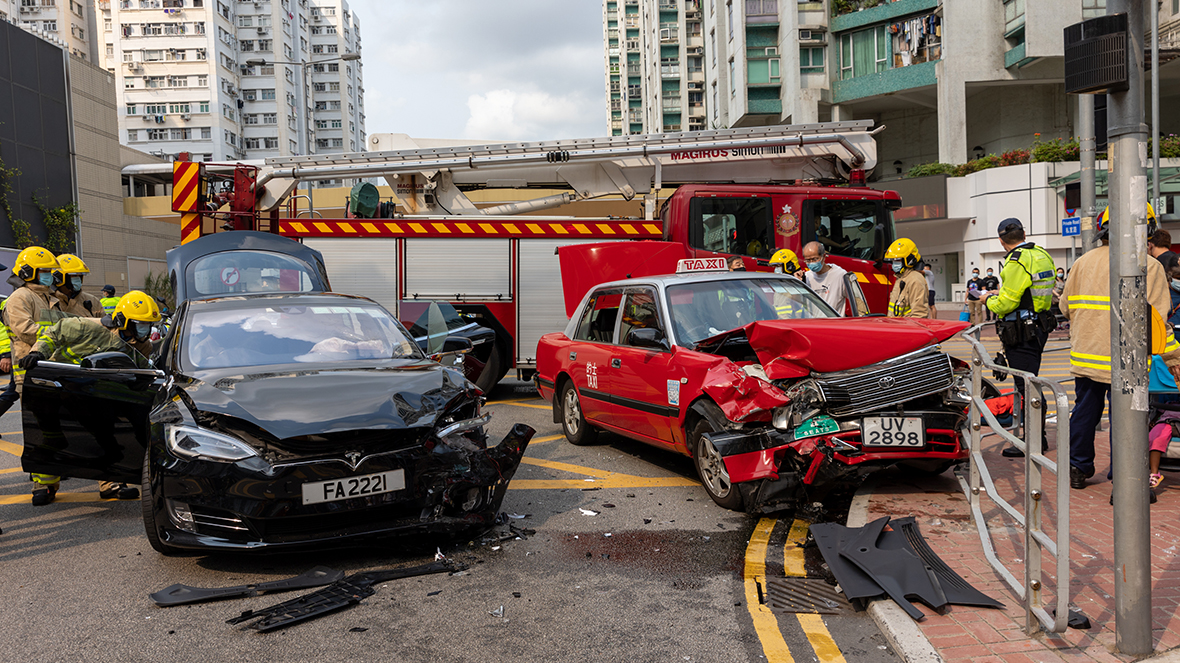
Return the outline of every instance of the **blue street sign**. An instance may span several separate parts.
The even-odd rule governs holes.
[[[1076,236],[1080,235],[1081,228],[1080,217],[1072,217],[1063,219],[1062,220],[1062,236]]]

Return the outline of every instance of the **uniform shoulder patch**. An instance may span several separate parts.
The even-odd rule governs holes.
[[[1019,260],[1022,254],[1022,250],[1018,248],[1017,249],[1013,249],[1009,255],[1009,260]]]

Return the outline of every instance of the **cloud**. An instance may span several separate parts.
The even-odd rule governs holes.
[[[601,3],[568,3],[549,0],[516,0],[498,3],[467,2],[456,0],[349,0],[361,23],[366,129],[370,133],[399,132],[422,138],[464,138],[523,141],[602,136],[607,133]]]

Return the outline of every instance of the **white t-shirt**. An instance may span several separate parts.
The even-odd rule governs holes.
[[[822,274],[806,270],[805,279],[807,284],[827,303],[841,316],[844,316],[846,295],[844,276],[847,272],[842,268],[836,265],[828,263],[829,270]]]

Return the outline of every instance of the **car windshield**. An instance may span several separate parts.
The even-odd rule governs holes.
[[[302,261],[284,254],[264,251],[232,250],[210,254],[193,261],[187,268],[188,287],[191,295],[203,297],[230,294],[241,294],[261,292],[308,292],[313,290],[315,271]]]
[[[755,321],[787,319],[835,317],[835,312],[803,284],[793,279],[748,278],[750,279],[709,281],[670,286],[665,289],[678,346],[692,347],[701,340]]]
[[[399,324],[380,306],[349,301],[340,305],[286,305],[271,304],[197,312],[190,318],[183,353],[192,369],[204,369],[292,363],[320,363],[397,358],[420,358],[421,354]]]

